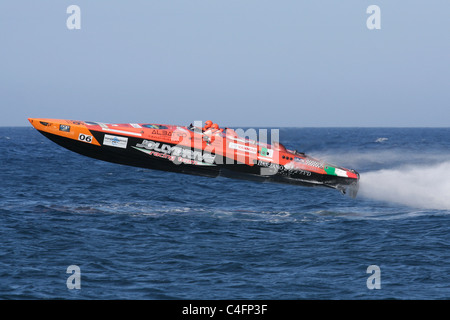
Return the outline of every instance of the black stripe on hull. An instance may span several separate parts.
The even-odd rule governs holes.
[[[217,177],[219,174],[219,168],[215,166],[198,166],[183,164],[176,164],[169,160],[150,156],[128,146],[124,149],[105,145],[101,146],[93,145],[88,143],[67,138],[42,131],[39,131],[46,137],[52,141],[69,150],[88,157],[108,162],[136,167],[166,171],[189,174],[211,177]],[[129,144],[135,144],[141,142],[142,139],[138,139],[133,137],[127,137],[129,140]],[[103,137],[91,130],[98,142],[102,143]]]

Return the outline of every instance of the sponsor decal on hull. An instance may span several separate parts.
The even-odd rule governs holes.
[[[59,129],[61,131],[66,132],[70,132],[70,125],[60,124]]]
[[[128,142],[128,138],[126,137],[117,136],[105,134],[103,142],[103,145],[126,149],[127,147]]]
[[[280,174],[281,175],[298,174],[306,176],[311,176],[311,172],[297,168],[293,166],[288,164],[285,166],[279,164],[257,160],[257,165],[261,167],[270,169]],[[265,172],[271,172],[266,170]]]
[[[256,154],[257,152],[257,148],[244,145],[240,144],[235,144],[237,143],[230,142],[229,144],[229,148],[245,152],[252,154]]]
[[[214,165],[215,155],[205,152],[197,151],[193,151],[190,149],[184,147],[174,146],[150,140],[143,140],[142,143],[139,143],[132,147],[136,149],[147,154],[172,161],[175,163],[181,163],[197,165]]]

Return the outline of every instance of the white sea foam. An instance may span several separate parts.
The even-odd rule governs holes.
[[[445,162],[450,159],[450,153],[428,152],[422,152],[403,150],[387,150],[375,151],[373,150],[360,152],[356,151],[346,152],[341,152],[334,150],[327,152],[309,152],[307,153],[316,158],[325,160],[330,163],[354,169],[358,171],[362,167],[371,166],[375,166],[379,168],[392,168],[407,164],[415,164],[419,163],[430,164],[437,164]]]
[[[450,210],[450,161],[429,165],[406,165],[393,169],[386,169],[363,173],[361,174],[360,183],[359,196],[377,200],[386,201],[420,208],[429,209]]]
[[[435,152],[418,152],[403,150],[389,150],[375,151],[341,153],[332,150],[328,153],[319,152],[313,156],[331,163],[360,171],[360,185],[358,196],[371,199],[401,204],[416,208],[427,209],[450,210],[450,154]],[[364,168],[369,171],[360,170]]]

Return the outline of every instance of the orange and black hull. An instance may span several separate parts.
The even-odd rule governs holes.
[[[235,135],[223,134],[206,137],[199,128],[152,124],[108,124],[93,122],[66,120],[30,118],[30,122],[38,131],[58,145],[85,156],[114,163],[144,168],[213,177],[222,176],[232,178],[310,186],[321,186],[334,188],[355,197],[358,189],[359,175],[356,171],[330,165],[297,152],[285,149],[282,145],[272,145],[241,138]]]

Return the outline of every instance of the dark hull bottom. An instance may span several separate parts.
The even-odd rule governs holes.
[[[144,168],[209,177],[216,177],[220,176],[230,178],[248,180],[259,182],[269,182],[298,185],[310,187],[314,187],[319,186],[337,189],[343,193],[355,197],[358,190],[358,183],[353,179],[319,174],[312,172],[308,176],[292,172],[277,173],[272,175],[261,175],[261,167],[256,165],[252,166],[241,164],[232,164],[204,165],[204,166],[185,164],[176,164],[169,160],[156,158],[129,147],[125,149],[108,146],[98,146],[48,133],[43,131],[38,131],[52,141],[65,148],[72,151],[88,157],[104,161],[125,165]],[[98,141],[103,141],[104,132],[92,132]],[[131,141],[130,145],[135,145],[143,140],[132,137],[127,138]]]

